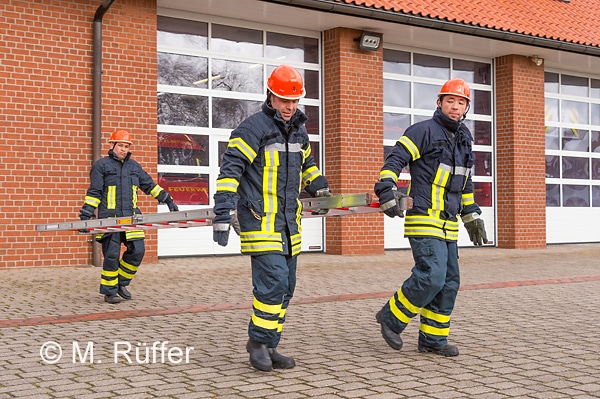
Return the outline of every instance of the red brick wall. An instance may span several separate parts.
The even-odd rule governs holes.
[[[0,225],[0,268],[31,266],[79,266],[91,263],[91,246],[87,241],[88,237],[72,232],[36,233],[35,224],[77,219],[89,181],[89,173],[92,157],[92,92],[93,20],[95,12],[102,2],[98,0],[30,0],[26,1],[6,0],[0,3],[0,83],[0,146],[3,152],[0,168],[0,209],[3,219]],[[103,18],[103,61],[102,150],[103,156],[109,148],[106,140],[115,128],[127,128],[134,137],[133,156],[155,179],[157,161],[156,118],[156,0],[119,0],[114,3]],[[157,260],[157,239],[154,231],[146,241],[147,247],[146,261]],[[156,212],[156,201],[142,194],[140,205],[145,212]]]
[[[538,67],[525,56],[509,55],[496,59],[496,83],[497,179],[498,230],[497,245],[501,248],[542,248],[546,246],[545,146],[544,98],[544,66]]]
[[[324,53],[324,84],[325,124],[324,129],[325,173],[334,194],[373,192],[373,185],[377,181],[383,160],[383,50],[366,52],[359,49],[358,44],[354,39],[360,36],[360,31],[343,28],[337,28],[325,32],[323,41]],[[326,252],[332,254],[352,255],[375,254],[383,253],[383,214],[359,215],[326,219]]]

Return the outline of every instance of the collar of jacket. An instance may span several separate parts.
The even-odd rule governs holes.
[[[457,121],[450,118],[445,115],[441,110],[442,109],[438,107],[434,113],[433,119],[438,123],[448,130],[453,133],[457,133],[462,123],[461,121]]]
[[[121,161],[117,156],[111,148],[108,152],[108,156],[113,159],[117,161],[121,162]],[[130,152],[128,152],[128,153],[122,162],[125,162],[130,159],[132,153]]]
[[[292,125],[297,128],[298,128],[308,120],[307,116],[298,108],[295,113],[291,118],[289,122],[285,122],[280,113],[271,106],[270,102],[266,100],[262,106],[262,111],[270,117],[274,119],[277,123],[282,125],[285,129]]]

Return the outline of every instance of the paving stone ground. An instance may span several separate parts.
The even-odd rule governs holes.
[[[245,256],[176,258],[143,264],[130,287],[135,299],[116,305],[105,304],[98,290],[100,269],[92,267],[0,270],[0,398],[326,398],[359,398],[380,399],[403,398],[600,398],[600,244],[552,245],[540,250],[510,250],[494,248],[460,248],[461,288],[453,315],[450,341],[459,346],[461,355],[452,359],[417,352],[418,320],[414,320],[403,334],[405,344],[401,351],[391,350],[382,339],[374,315],[409,274],[413,261],[409,250],[390,251],[378,256],[339,256],[316,253],[300,254],[296,295],[289,310],[279,351],[296,359],[297,368],[266,373],[251,369],[245,347],[251,306],[250,259]]]

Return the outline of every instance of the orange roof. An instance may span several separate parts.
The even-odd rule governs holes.
[[[478,0],[474,1],[442,0],[334,0],[339,3],[343,3],[410,16],[416,16],[439,21],[444,21],[512,33],[588,46],[598,47],[600,43],[600,0],[570,0],[570,2],[558,0]]]

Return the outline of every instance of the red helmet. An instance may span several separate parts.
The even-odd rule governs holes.
[[[438,94],[438,99],[444,95],[453,95],[465,98],[470,102],[471,101],[470,92],[470,88],[464,80],[460,78],[455,78],[449,80],[445,82]]]
[[[305,91],[301,74],[294,68],[288,65],[280,65],[273,70],[267,82],[267,88],[276,96],[284,99],[295,100],[305,97]]]
[[[132,145],[133,144],[130,138],[129,132],[124,130],[117,130],[112,133],[112,134],[109,140],[109,143],[113,143],[122,142]]]

